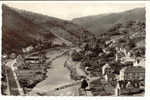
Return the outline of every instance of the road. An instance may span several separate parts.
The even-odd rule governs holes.
[[[9,87],[8,85],[10,95],[14,95],[15,96],[20,95],[19,92],[17,84],[13,75],[13,70],[12,72],[11,68],[8,67],[7,70],[8,83]]]
[[[12,60],[9,60],[6,64],[7,68],[8,66],[7,71],[7,75],[9,87],[10,95],[24,95],[23,89],[21,88],[17,78],[17,76],[15,72],[15,69],[14,64],[16,63],[16,59]]]

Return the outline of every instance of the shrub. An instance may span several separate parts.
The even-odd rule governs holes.
[[[81,61],[82,57],[83,56],[79,53],[75,51],[76,52],[73,52],[71,56],[73,61]]]

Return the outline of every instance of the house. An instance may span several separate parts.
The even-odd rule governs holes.
[[[25,62],[26,64],[35,63],[40,63],[40,58],[38,57],[27,57],[29,58],[25,58]]]
[[[54,47],[55,44],[56,45],[60,46],[64,44],[64,42],[62,40],[58,39],[54,39],[52,43]]]
[[[120,74],[118,75],[119,77],[118,78],[119,84],[121,88],[125,88],[129,87],[129,83],[131,87],[132,86],[138,88],[143,85],[144,85],[145,75],[145,69],[144,68],[140,66],[135,66],[137,67],[133,66],[129,66],[131,67],[125,67],[120,70]]]
[[[133,66],[126,68],[126,70],[124,72],[124,80],[145,80],[145,68],[144,68],[140,66]]]
[[[131,52],[130,52],[126,49],[124,48],[119,49],[123,52],[126,57],[130,57],[131,56]]]
[[[143,58],[139,58],[141,57],[137,58],[136,59],[134,62],[134,66],[140,66],[144,68],[145,68],[145,59]]]
[[[9,58],[14,59],[17,57],[16,53],[11,53],[9,57]]]
[[[35,78],[35,74],[36,72],[40,72],[41,70],[42,69],[38,69],[34,70],[16,70],[16,73],[18,77],[18,79],[26,79]]]
[[[94,53],[93,52],[89,50],[85,52],[85,56],[90,56]]]
[[[34,48],[33,46],[29,46],[27,47],[22,49],[22,52],[25,53],[32,51]]]
[[[18,69],[28,69],[31,68],[31,65],[33,67],[33,65],[36,66],[37,68],[40,68],[37,65],[41,63],[42,60],[44,60],[44,59],[42,59],[39,55],[29,56],[28,57],[24,57],[22,55],[18,55],[16,59],[16,65],[15,65]],[[41,60],[42,59],[42,60]]]
[[[121,53],[126,57],[130,57],[131,56],[131,52],[130,52],[126,49],[122,47],[116,47],[116,51],[119,53]]]
[[[8,55],[6,54],[2,54],[2,59],[7,59],[8,57]]]
[[[116,75],[117,80],[120,81],[124,81],[125,79],[125,73],[128,67],[129,67],[129,68],[133,66],[133,62],[129,61],[125,62],[122,64],[121,70],[120,68],[119,73],[120,74]]]
[[[91,76],[91,72],[89,67],[85,67],[85,72],[90,78]]]
[[[105,64],[102,68],[102,74],[103,76],[106,72],[106,67],[107,69],[110,68],[109,64]]]
[[[22,55],[18,55],[16,58],[16,62],[14,66],[19,69],[22,69],[26,67],[25,62],[24,64],[24,59]]]
[[[105,54],[109,54],[110,52],[109,48],[103,48],[102,50]]]
[[[115,75],[114,77],[115,74],[113,72],[115,71],[108,65],[110,64],[105,64],[102,68],[102,75],[104,76],[105,80],[105,81],[109,81],[114,79]]]
[[[36,70],[34,69],[41,69],[42,71],[43,67],[44,69],[46,65],[44,64],[40,64],[38,63],[34,64],[36,63],[31,63],[27,65],[31,68],[30,69]]]
[[[114,47],[116,43],[116,41],[114,40],[109,40],[111,41],[107,41],[106,40],[105,45],[109,47]]]
[[[18,62],[20,62],[24,61],[24,59],[22,55],[18,55],[16,58],[17,63]]]
[[[35,64],[44,63],[46,59],[46,56],[42,54],[38,53],[39,54],[33,54],[29,56],[24,57],[24,62],[27,64],[32,64],[30,63]]]
[[[25,56],[24,58],[24,62],[27,64],[32,63],[39,63],[41,56],[40,58],[40,54],[33,54],[29,56]]]
[[[125,67],[120,70],[120,74],[118,76],[118,80],[120,81],[124,81],[125,79],[125,72],[127,68],[128,67]]]

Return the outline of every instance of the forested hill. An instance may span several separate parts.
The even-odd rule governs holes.
[[[137,8],[123,12],[119,13],[103,14],[92,16],[83,17],[79,18],[76,18],[72,20],[73,22],[82,26],[87,29],[91,32],[97,35],[99,35],[105,32],[111,28],[112,28],[114,24],[123,23],[125,23],[129,21],[145,21],[145,12],[146,14],[145,8]]]
[[[72,23],[72,22],[45,15],[35,13],[18,9],[9,7],[7,5],[3,5],[2,8],[3,13],[2,14],[2,19],[3,17],[2,24],[2,40],[3,52],[16,52],[21,50],[21,48],[26,47],[32,44],[35,44],[39,42],[39,40],[50,40],[52,41],[57,38],[60,38],[72,43],[72,44],[76,44],[80,41],[85,39],[84,34],[89,37],[92,37],[93,35],[85,29],[81,27],[78,25]]]

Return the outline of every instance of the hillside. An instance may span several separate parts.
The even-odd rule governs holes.
[[[144,8],[137,8],[135,9],[134,9],[127,11],[119,13],[104,14],[92,16],[83,17],[79,18],[76,18],[72,20],[73,22],[82,26],[87,29],[91,32],[97,35],[98,35],[105,32],[112,27],[113,27],[114,24],[120,23],[124,23],[133,20],[131,21],[141,20],[139,21],[144,21],[145,19],[145,12],[146,12]]]
[[[80,40],[84,40],[83,38],[84,34],[88,35],[93,36],[92,34],[83,28],[78,25],[74,24],[71,22],[48,16],[35,13],[17,9],[16,8],[12,8],[5,5],[3,5],[2,8],[3,13],[2,14],[2,19],[3,17],[2,24],[2,40],[3,52],[9,52],[7,53],[13,52],[17,52],[21,50],[21,48],[26,47],[32,44],[36,44],[41,40],[49,40],[53,41],[55,38],[59,38],[62,40],[64,40],[72,43],[73,44],[77,44]]]

